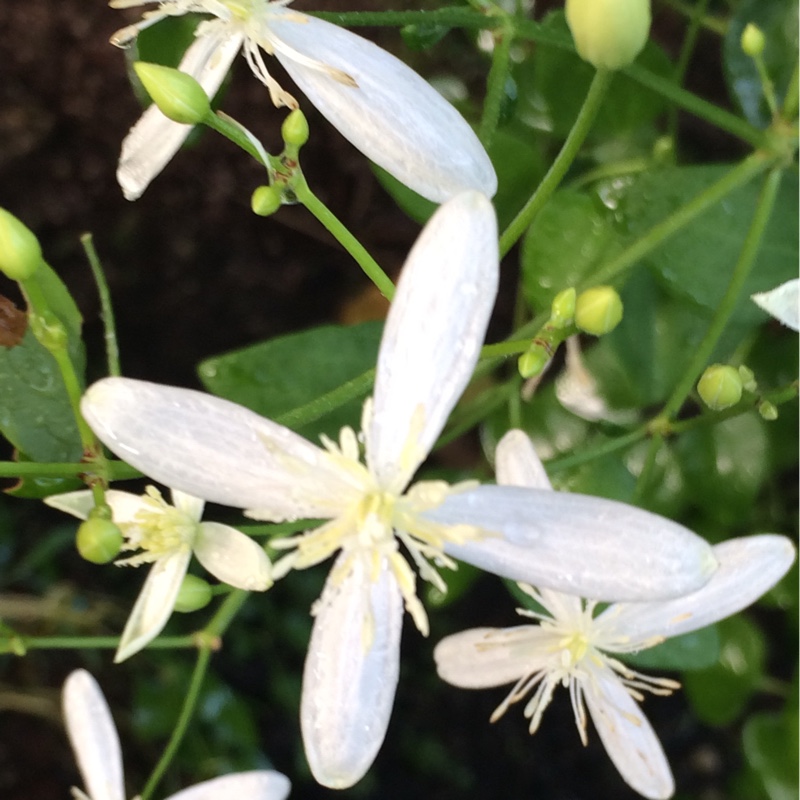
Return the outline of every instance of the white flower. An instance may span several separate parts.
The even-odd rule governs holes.
[[[752,295],[751,299],[760,307],[783,324],[796,331],[800,329],[800,279],[793,279],[782,284],[769,291]]]
[[[106,501],[112,510],[113,519],[125,536],[124,550],[140,550],[137,554],[115,562],[122,565],[138,566],[144,563],[153,564],[124,629],[114,661],[119,663],[142,649],[160,633],[170,616],[193,553],[208,572],[227,584],[252,591],[264,591],[272,585],[271,565],[262,547],[249,537],[234,528],[214,522],[200,522],[205,501],[173,489],[172,494],[173,505],[167,504],[154,487],[148,487],[145,495],[140,496],[112,489],[105,493]],[[78,491],[49,497],[45,501],[48,505],[85,520],[95,504],[91,491]]]
[[[416,595],[414,564],[424,579],[445,590],[436,567],[454,567],[451,555],[500,575],[568,589],[589,587],[600,596],[616,599],[671,596],[693,590],[704,583],[715,566],[709,547],[691,532],[646,512],[601,499],[516,488],[424,481],[408,487],[414,473],[427,456],[474,371],[498,287],[497,222],[488,199],[470,191],[442,205],[424,229],[407,260],[386,323],[378,358],[374,397],[365,406],[362,429],[366,466],[359,459],[359,439],[349,427],[342,430],[338,444],[323,438],[324,450],[281,426],[232,403],[200,393],[118,378],[105,379],[90,387],[81,405],[88,423],[115,453],[155,478],[213,501],[245,509],[249,517],[278,521],[313,517],[331,520],[315,530],[282,543],[290,552],[275,564],[275,573],[311,566],[340,550],[318,604],[304,675],[301,720],[307,756],[317,781],[339,789],[353,784],[369,769],[386,733],[397,681],[403,602],[422,633],[427,633],[427,617]],[[572,521],[572,535],[564,537],[564,519]]]
[[[76,800],[125,800],[125,791],[120,743],[108,705],[95,679],[85,670],[79,669],[72,672],[65,681],[63,692],[63,709],[67,731],[87,793],[73,787],[72,793]],[[167,800],[284,800],[290,792],[290,782],[283,774],[273,771],[261,770],[233,774],[207,781],[173,795]]]
[[[290,0],[161,0],[157,10],[146,13],[142,21],[117,33],[111,42],[124,47],[142,29],[167,17],[193,12],[211,14],[215,18],[199,24],[196,41],[189,47],[178,69],[195,77],[210,97],[215,94],[240,48],[255,76],[268,87],[274,105],[296,108],[298,102],[271,77],[260,50],[275,56],[310,101],[358,149],[405,184],[432,201],[440,202],[459,192],[472,188],[493,196],[498,184],[491,162],[475,134],[460,114],[421,77],[392,55],[367,40],[330,23],[285,8]],[[168,120],[154,106],[146,111],[124,141],[117,177],[128,200],[135,200],[176,153],[191,128]],[[157,0],[115,0],[110,4],[116,8],[139,6]]]
[[[607,752],[626,782],[647,798],[669,798],[674,790],[673,778],[661,745],[638,705],[644,691],[666,695],[680,685],[673,680],[649,677],[627,667],[616,655],[644,650],[669,638],[710,625],[746,607],[768,590],[787,572],[795,557],[793,545],[785,536],[761,535],[730,540],[712,548],[720,567],[704,587],[693,593],[669,601],[613,604],[595,616],[596,603],[548,589],[520,586],[545,608],[543,614],[518,609],[519,614],[539,620],[539,624],[503,629],[478,628],[444,638],[434,651],[439,674],[447,683],[466,688],[486,688],[516,682],[512,690],[491,717],[495,722],[510,706],[533,692],[523,709],[533,734],[536,730],[558,684],[568,687],[575,720],[582,740],[586,745],[586,706]],[[512,431],[497,445],[497,480],[512,485],[549,488],[549,482],[528,438],[520,431]]]

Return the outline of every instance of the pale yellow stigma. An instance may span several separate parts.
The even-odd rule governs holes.
[[[561,661],[564,669],[571,669],[580,663],[585,656],[590,646],[588,637],[583,632],[573,632],[558,643],[561,650]]]

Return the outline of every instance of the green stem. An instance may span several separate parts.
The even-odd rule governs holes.
[[[511,46],[513,41],[513,28],[509,27],[495,33],[491,67],[487,79],[487,88],[482,117],[479,130],[479,137],[484,148],[488,149],[494,136],[498,123],[507,80],[509,72]]]
[[[597,70],[576,120],[561,150],[537,189],[501,236],[500,241],[500,254],[505,255],[524,233],[535,217],[558,186],[577,155],[589,131],[612,79],[613,72],[605,70]]]
[[[220,115],[219,113],[209,112],[203,121],[208,126],[228,139],[250,155],[260,164],[269,169],[270,164],[265,161],[263,155],[245,133],[243,128],[233,120],[225,115]]]
[[[708,30],[723,37],[727,31],[728,25],[726,21],[714,16],[704,14],[700,20],[700,25]],[[695,6],[689,4],[680,0],[662,0],[668,5],[688,17],[694,18],[695,14]]]
[[[582,446],[578,452],[557,456],[544,462],[549,473],[561,471],[572,468],[627,448],[646,437],[649,432],[646,424],[629,433],[604,442],[596,446]]]
[[[109,289],[103,269],[93,242],[92,233],[86,233],[81,236],[80,240],[83,247],[95,281],[101,305],[101,315],[104,326],[108,374],[112,376],[120,376],[121,372],[119,360],[119,352],[113,308]]]
[[[658,453],[664,442],[664,437],[659,433],[655,433],[650,441],[644,462],[636,484],[632,500],[633,505],[638,505],[650,485],[653,471],[656,465]]]
[[[115,649],[119,646],[120,636],[25,636],[17,635],[9,638],[0,637],[0,653],[13,652],[23,655],[28,650],[99,649]],[[154,639],[148,645],[148,649],[170,649],[197,648],[198,644],[196,637],[192,636],[167,636]],[[10,649],[6,642],[21,645],[21,652],[15,649]]]
[[[92,465],[83,462],[75,463],[56,462],[52,463],[22,462],[7,461],[9,462],[0,462],[0,478],[20,478],[29,476],[38,477],[79,477],[92,471]],[[142,477],[142,473],[122,461],[106,461],[104,468],[105,476],[109,481],[130,479]]]
[[[782,176],[782,171],[776,167],[768,174],[758,200],[753,220],[748,231],[738,260],[734,268],[731,280],[702,342],[694,351],[689,364],[665,405],[660,416],[670,420],[679,410],[688,396],[701,372],[705,367],[738,302],[742,288],[753,267],[763,236],[772,212]]]
[[[378,289],[390,302],[394,295],[395,288],[393,283],[359,241],[330,210],[316,196],[311,190],[302,175],[298,175],[298,179],[293,183],[292,187],[299,202],[303,204],[324,226],[356,261],[365,273]]]
[[[653,250],[695,218],[720,201],[727,195],[747,183],[771,165],[771,160],[762,153],[756,152],[748,157],[719,180],[697,195],[615,257],[591,274],[591,278],[579,286],[579,291],[594,285],[606,284],[615,280]]]
[[[781,114],[786,121],[793,122],[798,112],[798,103],[800,100],[800,65],[796,61],[794,67],[787,90]]]

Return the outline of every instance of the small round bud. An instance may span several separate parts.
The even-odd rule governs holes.
[[[653,145],[652,152],[653,160],[658,164],[671,164],[675,159],[675,142],[673,137],[664,135],[658,138]]]
[[[576,305],[576,290],[571,287],[558,293],[553,300],[551,306],[551,311],[550,324],[557,328],[563,328],[571,324],[574,318]]]
[[[609,286],[597,286],[582,293],[577,297],[575,313],[575,323],[580,330],[593,335],[598,336],[611,332],[621,321],[623,314],[623,304],[616,290]]]
[[[745,365],[740,365],[738,369],[738,373],[745,391],[754,392],[757,390],[757,383],[753,371]]]
[[[90,517],[79,526],[76,537],[76,546],[79,553],[84,559],[96,564],[104,564],[114,559],[120,551],[123,541],[123,536],[118,526],[110,520],[99,517]]]
[[[307,120],[305,116],[301,110],[295,109],[289,113],[283,123],[281,128],[282,136],[286,144],[295,147],[301,147],[309,140],[309,128]]]
[[[647,42],[651,21],[650,0],[566,0],[566,17],[578,54],[596,68],[615,70],[631,64]]]
[[[251,207],[253,212],[257,215],[265,217],[274,213],[282,206],[282,192],[276,186],[263,185],[256,188],[253,193],[251,199]]]
[[[40,244],[34,234],[21,221],[4,209],[0,208],[0,268],[11,280],[22,281],[29,279],[43,261]]]
[[[765,36],[761,29],[753,23],[748,23],[743,30],[741,37],[741,46],[744,53],[752,58],[762,55],[765,45]]]
[[[772,402],[765,400],[758,405],[758,411],[761,417],[766,421],[775,421],[778,417],[778,409]]]
[[[143,62],[135,62],[134,68],[145,89],[159,109],[167,118],[179,123],[194,125],[202,122],[210,112],[209,98],[199,83],[191,76],[178,70],[155,64]]]
[[[719,364],[715,364],[705,370],[697,385],[697,390],[705,404],[711,409],[717,411],[726,409],[738,403],[742,394],[742,380],[737,370],[731,366]]]
[[[188,573],[184,578],[175,601],[174,610],[183,613],[189,613],[205,607],[210,601],[212,597],[212,591],[210,586],[207,581]]]
[[[552,356],[542,345],[534,344],[529,350],[522,354],[518,360],[518,369],[522,378],[526,379],[536,377],[542,373]]]

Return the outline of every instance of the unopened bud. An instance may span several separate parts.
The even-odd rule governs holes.
[[[303,146],[309,140],[309,128],[307,120],[305,116],[301,110],[295,109],[289,113],[283,123],[281,128],[282,136],[286,144],[298,148]]]
[[[263,185],[256,188],[251,197],[251,208],[255,214],[264,217],[269,216],[277,211],[282,206],[282,193],[280,189],[274,186],[267,185]]]
[[[743,30],[741,37],[741,46],[744,53],[752,58],[762,55],[765,45],[765,36],[761,29],[753,23],[748,23]]]
[[[761,417],[766,421],[775,421],[778,417],[778,409],[773,403],[767,400],[764,400],[759,404],[758,411]]]
[[[705,370],[698,383],[697,390],[705,404],[711,409],[717,411],[726,409],[738,403],[742,394],[742,381],[738,371],[732,366],[719,364],[715,364]]]
[[[745,365],[740,365],[738,369],[738,373],[745,391],[754,392],[757,390],[757,383],[753,371]]]
[[[530,349],[521,355],[518,361],[518,369],[522,378],[526,379],[539,376],[543,371],[553,355],[542,344],[534,343]]]
[[[576,290],[571,287],[558,293],[553,300],[551,306],[551,311],[550,324],[555,327],[560,329],[572,324],[574,318],[576,305]]]
[[[42,262],[42,254],[40,245],[34,234],[21,221],[4,209],[0,208],[0,269],[11,279],[17,281],[23,281],[30,278]]]
[[[166,117],[178,123],[194,125],[203,121],[210,112],[210,104],[209,99],[201,85],[191,76],[176,69],[145,62],[136,62],[134,68],[145,89],[159,109]]]
[[[577,297],[575,313],[575,323],[580,330],[596,336],[603,335],[613,330],[621,321],[623,314],[623,304],[616,290],[609,286],[599,286],[586,290]]]
[[[566,17],[578,54],[596,68],[615,70],[631,64],[647,42],[651,21],[650,0],[566,0]]]
[[[212,597],[212,591],[210,586],[207,581],[193,575],[187,574],[184,578],[175,601],[174,610],[183,613],[189,613],[205,607],[210,601]]]
[[[79,553],[84,559],[96,564],[104,564],[114,559],[120,551],[123,541],[123,536],[118,526],[110,520],[99,517],[88,518],[78,528],[76,539],[76,546]]]

